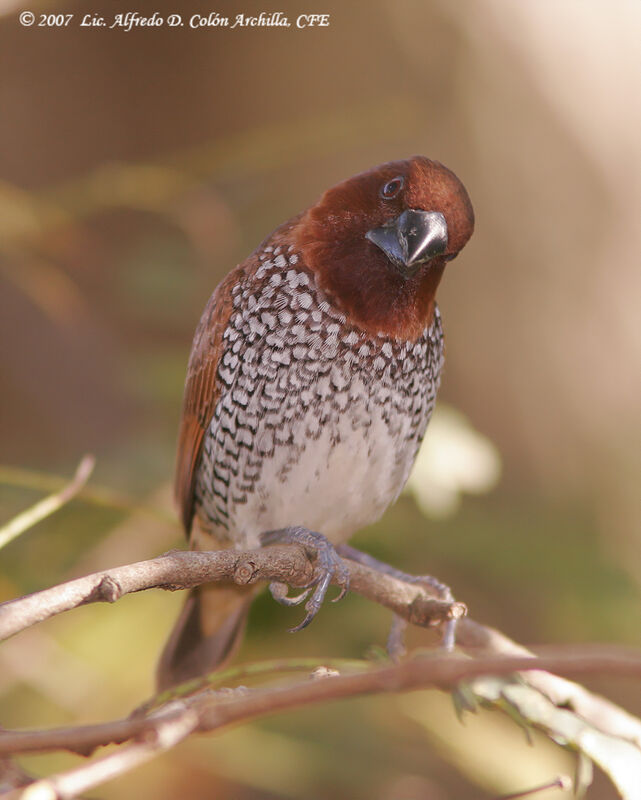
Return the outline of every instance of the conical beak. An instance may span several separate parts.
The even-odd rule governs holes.
[[[409,209],[385,225],[371,230],[365,234],[366,238],[382,250],[407,278],[412,276],[421,265],[432,258],[445,252],[448,242],[447,224],[444,215],[440,212]]]

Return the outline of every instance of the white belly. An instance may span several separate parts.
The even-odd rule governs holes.
[[[393,438],[379,408],[374,407],[369,413],[369,425],[354,425],[354,413],[347,413],[323,426],[317,439],[307,441],[295,464],[291,464],[291,450],[286,447],[276,449],[272,458],[264,463],[255,489],[245,503],[236,505],[230,517],[230,527],[236,531],[235,539],[240,546],[254,547],[258,545],[258,537],[261,532],[298,525],[323,534],[335,543],[346,541],[356,530],[378,519],[399,494],[407,478],[415,455],[416,443],[405,439],[409,432],[409,418]],[[311,410],[297,425],[296,439],[302,438],[316,421],[317,413]]]

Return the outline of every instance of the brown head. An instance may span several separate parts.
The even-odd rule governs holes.
[[[293,232],[305,264],[314,274],[319,285],[346,314],[349,320],[372,333],[382,332],[388,335],[411,340],[418,338],[432,319],[436,290],[446,263],[456,257],[471,236],[474,225],[473,210],[465,188],[454,174],[441,164],[421,156],[416,156],[407,160],[388,163],[356,176],[326,191],[317,203],[301,216]]]

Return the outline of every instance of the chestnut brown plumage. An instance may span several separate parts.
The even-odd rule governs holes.
[[[249,547],[276,541],[299,541],[319,552],[319,582],[306,606],[305,625],[319,608],[329,581],[339,567],[331,545],[346,541],[355,530],[377,519],[400,492],[410,470],[433,407],[442,364],[442,333],[435,293],[446,263],[458,254],[473,232],[473,211],[465,189],[453,173],[439,163],[419,156],[386,164],[356,176],[327,191],[314,206],[279,227],[219,285],[208,302],[196,332],[189,361],[178,445],[176,496],[185,529],[194,548]],[[158,679],[162,688],[215,668],[230,655],[241,634],[253,591],[212,585],[193,591],[160,660]]]

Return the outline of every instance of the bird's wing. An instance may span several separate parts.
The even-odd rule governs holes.
[[[245,271],[237,266],[219,285],[210,298],[201,318],[195,334],[188,366],[179,432],[175,480],[175,495],[181,519],[188,534],[190,530],[194,512],[194,484],[201,453],[203,439],[211,421],[215,407],[220,395],[220,386],[217,374],[223,343],[223,335],[232,312],[232,288],[239,279],[239,272]]]

